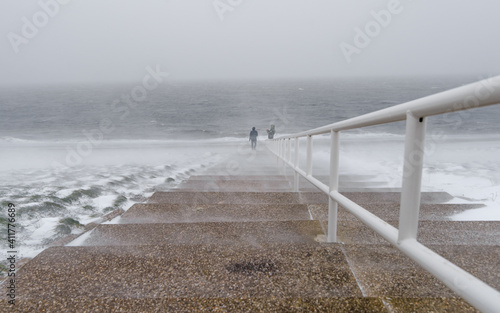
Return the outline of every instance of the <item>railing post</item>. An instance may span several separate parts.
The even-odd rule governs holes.
[[[286,162],[285,164],[286,158],[286,139],[282,139],[281,141],[282,151],[282,155],[281,155],[283,163],[283,166],[286,166]]]
[[[285,159],[285,161],[288,161],[288,139],[284,139],[286,140],[283,140],[283,144],[285,149],[284,148],[285,154],[283,155],[283,159]]]
[[[288,151],[287,160],[289,162],[291,162],[291,138],[288,138],[287,143],[287,153]]]
[[[294,168],[295,170],[298,169],[299,165],[299,139],[297,136],[295,139],[295,147],[294,164]],[[299,190],[299,178],[300,176],[297,171],[294,171],[294,192],[298,192]]]
[[[418,223],[420,204],[422,172],[425,146],[425,137],[426,123],[425,119],[416,117],[409,111],[407,113],[406,126],[405,149],[404,157],[403,178],[401,197],[399,224],[398,242],[408,239],[417,239]]]
[[[329,189],[330,193],[333,191],[338,191],[339,177],[339,151],[340,143],[339,132],[331,130],[331,139],[330,162],[330,176]],[[337,222],[338,204],[329,194],[328,228],[327,241],[330,242],[337,242]]]
[[[307,161],[306,172],[307,176],[311,176],[312,174],[312,144],[313,144],[311,135],[308,135],[307,138]]]

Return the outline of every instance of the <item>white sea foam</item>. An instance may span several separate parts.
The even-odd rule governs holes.
[[[146,145],[131,146],[128,141],[126,145],[104,145],[96,149],[77,166],[65,166],[64,159],[67,152],[65,146],[49,145],[42,148],[22,144],[8,150],[0,156],[0,202],[14,202],[17,208],[17,224],[22,230],[17,233],[16,241],[21,257],[33,257],[45,248],[53,241],[64,236],[56,229],[63,219],[70,218],[84,224],[95,221],[108,212],[120,208],[126,210],[135,203],[143,201],[155,191],[172,188],[194,173],[201,172],[205,168],[227,158],[228,147],[218,145],[212,150],[205,145],[184,142],[173,145],[162,144],[158,146]],[[55,160],[64,166],[55,168],[49,165]],[[73,233],[81,232],[82,228],[71,226]],[[1,253],[6,252],[4,240]]]
[[[468,211],[454,217],[461,220],[499,220],[500,204],[500,136],[491,135],[487,136],[447,136],[441,139],[428,138],[426,146],[422,184],[422,191],[445,191],[456,197],[451,203],[479,203],[487,205],[487,208]],[[364,137],[360,135],[347,136],[341,140],[340,163],[340,173],[351,175],[366,175],[371,176],[370,181],[376,181],[384,184],[380,187],[401,188],[403,174],[404,138],[390,135],[386,136],[379,134],[378,140],[373,140],[373,136]],[[318,175],[326,175],[329,170],[329,138],[323,137],[314,140],[313,149],[313,159],[314,163],[313,174]],[[301,142],[300,166],[306,168],[305,142]]]

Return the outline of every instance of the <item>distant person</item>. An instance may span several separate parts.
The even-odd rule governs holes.
[[[273,139],[275,132],[275,125],[271,125],[271,128],[266,130],[268,134],[268,139]]]
[[[251,145],[253,151],[254,149],[255,151],[256,147],[258,133],[255,129],[255,127],[252,127],[252,131],[250,133],[249,137],[249,141],[251,141]]]

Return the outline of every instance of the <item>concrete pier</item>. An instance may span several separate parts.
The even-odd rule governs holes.
[[[252,158],[240,159],[231,165],[231,173],[221,164],[193,176],[172,190],[156,193],[145,202],[136,204],[110,223],[98,225],[82,236],[79,246],[49,247],[18,271],[16,278],[18,288],[16,306],[9,306],[3,292],[0,306],[11,312],[343,312],[475,312],[474,308],[340,207],[337,243],[326,243],[327,215],[327,198],[305,182],[300,183],[300,192],[292,192],[292,176],[277,165],[276,158],[261,148]],[[447,218],[452,214],[482,205],[443,204],[453,197],[445,193],[423,193],[419,232],[419,240],[450,260],[500,290],[500,222],[453,222]],[[377,183],[365,185],[355,182],[365,177],[346,177],[345,195],[397,227],[399,192],[377,189]]]

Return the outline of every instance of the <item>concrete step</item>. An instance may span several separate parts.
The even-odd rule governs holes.
[[[229,173],[225,175],[194,175],[189,178],[188,181],[193,181],[191,180],[198,181],[230,181],[234,180],[241,181],[253,181],[257,180],[260,181],[264,180],[269,181],[290,181],[285,175],[230,175]]]
[[[265,243],[312,243],[316,241],[324,240],[324,235],[319,221],[312,221],[292,221],[244,222],[193,223],[171,224],[103,224],[94,229],[82,245],[87,246],[124,245],[161,245],[165,244],[178,245],[189,245],[210,244],[238,246],[243,245],[259,245]]]
[[[450,216],[472,209],[484,207],[484,205],[480,204],[433,204],[425,203],[420,205],[419,219],[420,221],[429,220],[449,220]],[[399,220],[400,207],[400,203],[362,203],[361,206],[382,219],[387,221],[392,220]],[[308,208],[312,215],[313,219],[324,220],[328,220],[328,204],[309,204]],[[338,215],[338,220],[358,220],[355,216],[346,210],[343,206],[339,206]]]
[[[363,182],[372,181],[377,179],[377,176],[373,175],[367,175],[347,174],[343,174],[339,175],[339,181],[340,183],[345,182]],[[331,178],[327,175],[314,175],[315,178],[324,183],[328,183],[330,179]],[[306,181],[305,179],[301,177],[299,181]]]
[[[189,191],[201,191],[205,192],[210,191],[218,191],[227,192],[238,191],[242,192],[249,191],[256,192],[254,191],[271,192],[281,192],[286,191],[290,192],[293,191],[290,183],[286,180],[221,180],[217,181],[201,180],[190,180],[176,186],[176,190]]]
[[[218,298],[197,297],[143,298],[125,298],[110,297],[106,298],[69,298],[21,300],[16,300],[16,306],[8,312],[68,312],[81,313],[94,312],[98,313],[105,312],[187,312],[258,312],[262,313],[275,312],[289,312],[293,313],[306,312],[334,312],[338,313],[367,312],[376,313],[381,312],[388,313],[384,306],[385,300],[374,298],[348,297],[322,298],[304,298],[300,297],[288,298],[228,298],[224,297]],[[0,307],[8,307],[9,305],[6,300],[0,300]]]
[[[292,173],[285,175],[282,174],[278,175],[232,175],[228,172],[221,175],[194,175],[189,178],[189,180],[229,180],[281,180],[286,179],[293,182],[294,177]],[[347,183],[372,181],[378,177],[371,175],[340,175],[339,179],[340,183],[345,182]],[[329,176],[314,176],[322,182],[329,183]],[[302,183],[308,182],[305,179],[301,178],[300,181]]]
[[[398,192],[343,192],[342,194],[351,200],[359,204],[374,203],[400,203],[401,194]],[[443,203],[452,200],[453,196],[445,192],[422,192],[421,197],[421,203]],[[328,197],[326,194],[319,192],[300,192],[300,198],[302,203],[328,203]]]
[[[201,176],[191,177],[186,181],[177,186],[174,190],[193,191],[200,191],[204,192],[211,191],[222,191],[226,192],[235,191],[264,191],[273,192],[286,191],[293,192],[293,178],[288,178],[284,176],[276,175],[265,176],[259,175],[247,175],[242,177],[238,176],[222,176],[210,175],[208,176]],[[400,191],[396,188],[388,188],[382,189],[386,182],[371,181],[373,182],[348,182],[340,183],[339,189],[342,191]],[[299,190],[305,192],[318,192],[319,190],[307,181],[301,179]]]
[[[236,163],[229,166],[226,165],[222,166],[215,166],[204,170],[204,172],[198,175],[213,175],[222,176],[230,174],[235,175],[241,175],[245,176],[250,175],[282,175],[287,172],[291,172],[291,170],[282,169],[278,167],[271,163],[266,165],[262,164],[250,163]]]
[[[420,221],[418,231],[418,241],[426,245],[479,245],[500,246],[500,221]],[[385,244],[388,242],[365,225],[360,220],[343,220],[338,223],[337,235],[338,241],[347,244]],[[398,219],[386,221],[397,228],[399,223]],[[324,227],[327,229],[325,223]]]
[[[461,313],[479,313],[481,312],[473,307],[464,300],[460,298],[441,298],[437,297],[415,298],[408,298],[392,297],[383,300],[389,312],[399,313],[416,312],[438,312]]]
[[[401,193],[401,188],[380,187],[376,187],[364,186],[359,185],[359,187],[349,187],[339,186],[339,191],[342,193],[364,193],[368,192],[375,193]],[[317,193],[322,191],[316,187],[312,185],[305,187],[300,187],[298,191],[305,193]],[[326,195],[325,198],[322,202],[327,201]]]
[[[298,193],[286,192],[188,192],[177,191],[175,192],[156,192],[150,197],[149,202],[154,203],[188,204],[274,204],[299,204],[300,202]]]
[[[296,204],[195,204],[145,203],[147,204],[135,204],[127,211],[122,216],[119,222],[121,224],[136,223],[184,223],[207,222],[230,222],[263,221],[310,220],[311,216],[306,205]]]
[[[363,245],[345,244],[343,248],[351,268],[364,295],[368,297],[419,299],[427,299],[427,305],[429,300],[438,298],[453,299],[460,298],[454,292],[395,248],[389,245]],[[438,245],[432,245],[428,247],[458,266],[474,275],[496,289],[500,289],[500,273],[498,269],[500,265],[500,246]],[[409,300],[408,304],[413,303]]]
[[[360,188],[350,187],[344,187],[340,186],[339,188],[340,192],[345,193],[354,193],[369,192],[373,192],[384,193],[382,192],[391,193],[399,193],[401,192],[401,188],[381,187],[364,187]]]
[[[380,181],[373,181],[359,182],[356,181],[352,182],[339,182],[339,187],[342,188],[356,188],[360,189],[365,188],[373,188],[371,189],[380,188],[384,188],[387,184],[386,182]]]
[[[296,203],[317,204],[328,203],[328,196],[320,192],[302,192],[298,193],[290,192],[206,192],[175,191],[171,192],[155,192],[149,200],[149,202],[164,203],[206,204],[214,204],[233,203],[237,204],[252,203],[278,203],[282,204],[289,203]],[[345,192],[344,195],[359,204],[374,203],[400,203],[400,193],[396,192]],[[443,203],[454,198],[446,192],[423,192],[421,199],[421,203]]]
[[[370,188],[381,188],[386,187],[387,183],[383,181],[371,180],[372,181],[368,180],[364,181],[339,181],[339,187],[350,188],[361,188],[365,187]],[[308,187],[313,186],[310,182],[305,179],[300,179],[299,184],[299,188],[304,188]],[[329,184],[329,178],[324,179],[326,180],[320,181],[327,185]],[[290,180],[291,183],[293,183],[293,176]]]
[[[24,299],[54,300],[75,298],[84,299],[108,298],[131,299],[197,298],[201,299],[214,298],[261,298],[271,300],[275,299],[306,298],[312,299],[331,298],[361,298],[362,294],[339,245],[325,245],[312,244],[268,244],[257,247],[249,245],[239,246],[211,245],[186,246],[172,245],[150,246],[53,247],[44,251],[18,271],[16,277],[18,294]]]

